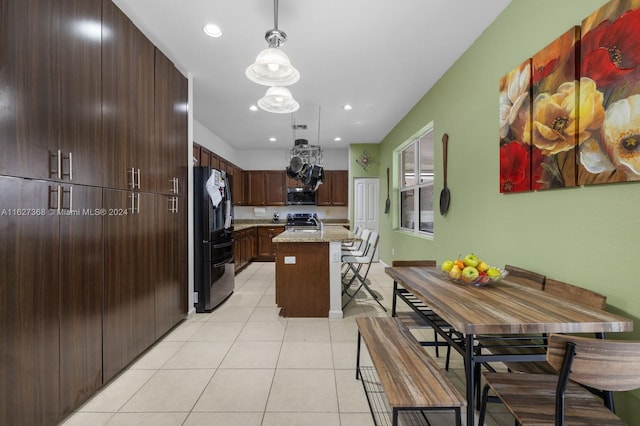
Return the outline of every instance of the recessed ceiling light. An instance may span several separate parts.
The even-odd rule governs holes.
[[[278,140],[274,137],[270,137],[269,140],[270,142],[274,142]]]
[[[335,137],[334,140],[335,142],[339,142],[343,140],[342,139],[341,137]]]
[[[259,108],[255,105],[251,105],[249,108],[249,110],[254,112],[258,111]]]
[[[352,110],[353,107],[349,104],[345,104],[343,107],[344,110],[348,111]]]
[[[217,38],[222,36],[222,31],[219,26],[218,26],[214,24],[208,24],[203,27],[203,29],[204,33],[209,36],[212,37]]]

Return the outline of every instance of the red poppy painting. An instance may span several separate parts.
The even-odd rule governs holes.
[[[613,0],[582,21],[581,62],[581,80],[590,86],[584,94],[581,88],[580,96],[586,96],[586,103],[589,108],[587,119],[593,120],[588,125],[588,137],[579,142],[578,169],[578,181],[579,185],[632,181],[640,181],[640,0]],[[583,121],[583,111],[580,110],[580,120]]]
[[[525,133],[525,142],[531,144],[536,153],[538,161],[532,162],[532,188],[537,190],[555,188],[576,186],[576,168],[575,151],[577,143],[583,132],[578,117],[580,87],[578,73],[579,68],[577,51],[580,34],[580,28],[576,26],[565,33],[532,57],[532,109],[531,126]]]
[[[499,109],[500,119],[500,193],[531,191],[531,146],[525,139],[525,132],[530,131],[531,77],[531,61],[527,60],[501,78],[500,83]]]

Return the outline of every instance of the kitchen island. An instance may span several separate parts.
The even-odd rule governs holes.
[[[342,318],[341,249],[342,242],[356,241],[358,238],[352,232],[341,226],[323,226],[322,229],[308,228],[290,229],[272,239],[276,247],[276,303],[281,309],[281,315],[285,317],[319,317]]]

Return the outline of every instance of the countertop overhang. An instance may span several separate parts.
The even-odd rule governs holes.
[[[286,230],[272,239],[273,243],[279,243],[306,242],[310,243],[335,242],[348,242],[360,240],[353,232],[351,232],[342,226],[324,225],[322,230],[309,229],[308,227]]]

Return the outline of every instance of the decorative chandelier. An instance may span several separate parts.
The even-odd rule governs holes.
[[[287,113],[294,112],[299,109],[299,105],[294,99],[288,89],[284,87],[296,83],[300,77],[298,70],[292,66],[288,56],[278,48],[287,41],[286,33],[278,29],[278,0],[274,0],[274,28],[266,32],[265,37],[269,47],[261,51],[256,58],[255,62],[246,69],[245,74],[249,80],[262,85],[271,86],[264,97],[258,102],[258,106],[265,111],[277,113]]]

